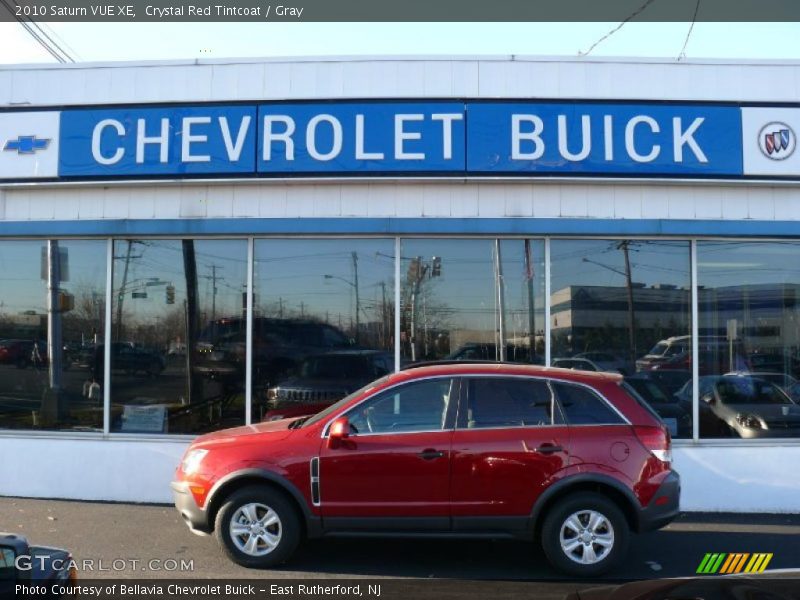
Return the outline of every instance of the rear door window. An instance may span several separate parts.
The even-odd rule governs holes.
[[[482,428],[531,427],[559,424],[563,421],[557,410],[549,387],[545,381],[520,378],[466,378],[467,387],[466,408],[459,420],[459,428],[477,429]]]
[[[554,382],[553,386],[556,396],[568,423],[572,425],[592,425],[625,424],[624,419],[593,391],[583,386],[558,382]]]

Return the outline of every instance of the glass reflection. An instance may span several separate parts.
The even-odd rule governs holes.
[[[740,437],[744,438],[797,437],[800,432],[800,389],[797,379],[800,374],[800,313],[797,302],[800,289],[800,244],[788,242],[698,242],[698,282],[700,398],[700,410],[707,424],[700,432],[702,437]]]
[[[253,421],[272,420],[315,413],[373,380],[394,370],[394,239],[307,240],[268,239],[255,241],[253,355]]]
[[[688,242],[629,240],[553,240],[551,244],[551,308],[552,366],[583,370],[618,372],[624,374],[631,385],[661,416],[675,437],[692,437],[691,400],[677,394],[691,378],[690,333],[691,308],[690,281],[690,251]]]
[[[401,276],[401,356],[404,363],[437,360],[478,360],[528,362],[542,362],[544,351],[543,241],[539,240],[411,240],[402,241]]]
[[[95,374],[95,346],[104,336],[106,241],[38,240],[38,241],[0,241],[0,428],[103,430],[103,389]]]
[[[246,305],[246,240],[119,240],[114,243],[112,310],[111,379],[112,392],[111,430],[127,433],[197,433],[242,424],[244,420],[244,384]]]

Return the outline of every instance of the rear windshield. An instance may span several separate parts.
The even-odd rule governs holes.
[[[659,422],[664,423],[661,417],[650,405],[631,385],[626,382],[622,382],[620,385],[627,393],[630,396],[643,408]]]

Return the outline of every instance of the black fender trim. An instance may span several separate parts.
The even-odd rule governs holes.
[[[257,478],[273,484],[290,494],[300,508],[307,527],[308,537],[318,537],[321,533],[321,519],[311,513],[306,499],[300,491],[291,481],[280,475],[266,469],[251,467],[229,473],[216,482],[209,493],[206,503],[207,520],[211,521],[211,507],[218,508],[215,503],[219,503],[218,492],[228,484],[242,478]],[[213,528],[213,523],[208,524]]]
[[[622,483],[610,476],[593,473],[582,473],[569,476],[551,485],[536,501],[533,507],[530,518],[530,531],[535,531],[538,525],[544,508],[552,498],[567,491],[572,487],[583,484],[598,484],[608,486],[623,495],[628,502],[631,516],[633,520],[631,524],[633,530],[638,531],[640,527],[640,522],[642,507],[631,490]]]

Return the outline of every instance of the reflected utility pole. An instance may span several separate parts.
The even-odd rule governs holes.
[[[502,269],[501,244],[500,239],[495,239],[495,281],[498,309],[496,316],[496,321],[498,334],[496,359],[502,362],[506,362],[506,349],[505,312],[504,308],[505,304],[505,294]]]
[[[190,403],[194,401],[194,396],[196,385],[199,381],[193,368],[198,332],[198,294],[197,267],[194,240],[182,240],[182,246],[183,262],[186,285],[186,299],[185,303],[186,323],[186,363],[188,387],[188,398]]]
[[[48,373],[48,387],[42,396],[41,413],[43,423],[52,425],[59,422],[63,415],[61,396],[62,356],[62,319],[59,302],[61,275],[61,259],[58,240],[48,240],[46,249],[47,283],[47,355],[49,362]],[[39,341],[34,340],[34,352]]]
[[[528,310],[529,348],[529,356],[530,362],[534,363],[536,355],[535,322],[535,311],[534,278],[535,274],[531,243],[530,239],[524,239],[525,265],[525,274],[527,286]]]
[[[122,333],[122,318],[124,298],[127,291],[126,289],[130,260],[141,258],[141,255],[133,256],[131,251],[135,240],[127,240],[127,251],[124,260],[125,260],[121,284],[118,291],[117,302],[117,311],[116,322],[115,339],[117,342],[121,341]],[[115,257],[113,259],[122,259],[122,257]]]
[[[622,249],[624,256],[628,306],[629,330],[629,342],[631,357],[631,365],[635,365],[637,357],[636,345],[635,324],[633,289],[631,273],[631,268],[629,256],[629,240],[624,240],[618,244],[618,248]]]
[[[637,352],[636,350],[635,317],[633,288],[629,255],[629,240],[624,240],[617,245],[617,249],[623,250],[625,267],[624,272],[616,268],[584,257],[582,261],[602,267],[624,276],[626,281],[628,310],[629,350],[632,363],[635,365]]]

